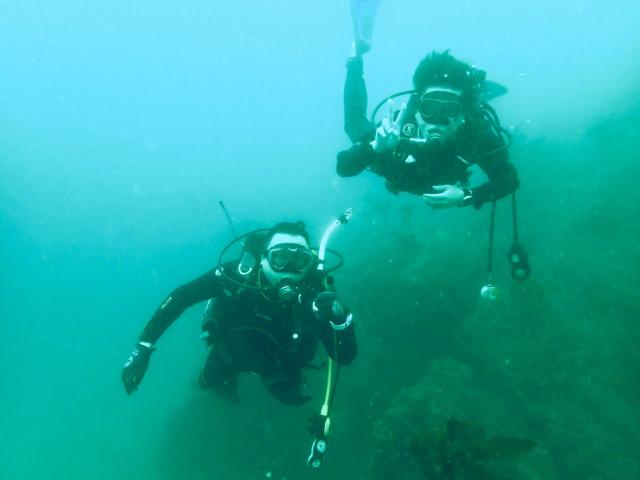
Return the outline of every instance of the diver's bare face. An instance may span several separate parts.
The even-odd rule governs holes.
[[[443,86],[432,86],[425,89],[420,96],[420,101],[416,118],[418,125],[418,133],[420,137],[434,143],[446,143],[453,139],[458,131],[464,123],[464,113],[462,103],[462,91]]]

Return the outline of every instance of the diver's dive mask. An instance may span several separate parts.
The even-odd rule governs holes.
[[[315,261],[315,255],[307,248],[297,244],[279,244],[269,249],[266,254],[266,259],[273,270],[277,272],[286,272],[298,273],[307,271],[312,266]]]
[[[462,105],[459,100],[446,100],[429,97],[425,95],[421,99],[418,112],[425,122],[436,124],[445,123],[456,120],[456,118],[462,116]]]
[[[304,279],[312,268],[316,261],[315,255],[311,252],[305,239],[301,236],[276,233],[267,246],[266,252],[262,255],[261,268],[264,277],[275,291],[278,300],[286,302],[295,299],[298,293],[298,286]]]
[[[417,137],[427,143],[444,144],[453,138],[465,121],[464,111],[461,99],[462,91],[445,87],[429,87],[419,97],[415,98],[416,108],[415,119],[417,123]]]

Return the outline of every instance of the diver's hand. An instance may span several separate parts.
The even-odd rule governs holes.
[[[313,311],[316,317],[320,320],[328,321],[333,329],[338,330],[342,330],[346,328],[351,324],[352,316],[338,299],[336,294],[334,292],[326,291],[317,295],[312,304]]]
[[[149,362],[151,353],[156,350],[149,344],[139,342],[133,350],[124,365],[121,376],[127,394],[130,394],[137,389],[143,378],[147,369]]]
[[[333,321],[334,320],[344,321],[345,311],[344,307],[338,299],[336,293],[328,291],[318,293],[312,304],[312,308],[317,319]]]
[[[314,437],[321,437],[325,436],[325,428],[327,421],[327,417],[320,414],[316,413],[308,418],[307,427],[307,432]]]
[[[393,119],[394,111],[394,103],[392,99],[388,99],[388,116],[383,118],[381,124],[376,130],[375,139],[370,143],[375,153],[380,153],[394,149],[398,145],[401,131],[403,124],[407,106],[406,103],[402,103],[401,109],[395,119]]]
[[[437,185],[432,187],[436,191],[442,193],[428,194],[423,194],[422,196],[426,203],[435,209],[443,209],[461,205],[466,198],[464,190],[454,185]]]

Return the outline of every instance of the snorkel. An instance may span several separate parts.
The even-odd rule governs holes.
[[[331,423],[330,414],[331,407],[337,383],[339,370],[339,364],[330,357],[328,361],[327,380],[324,400],[319,415],[315,424],[314,439],[311,446],[311,450],[307,461],[307,465],[313,468],[319,468],[322,464],[328,445],[328,437]],[[317,268],[318,271],[325,271],[324,262],[327,249],[326,246],[330,237],[339,226],[348,223],[352,215],[352,209],[348,208],[327,227],[322,237],[318,254],[319,262]],[[334,329],[334,351],[337,351],[337,338]]]
[[[323,235],[321,240],[319,249],[318,254],[318,259],[319,261],[317,269],[320,271],[324,271],[324,265],[327,249],[327,244],[330,237],[332,235],[336,228],[349,222],[351,218],[352,214],[352,208],[348,208],[328,226]]]

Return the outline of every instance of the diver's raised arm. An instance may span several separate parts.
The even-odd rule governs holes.
[[[372,137],[372,134],[375,130],[375,126],[370,123],[367,114],[367,108],[368,98],[366,86],[363,73],[363,61],[361,56],[352,56],[347,61],[347,73],[345,81],[343,94],[344,114],[344,128],[345,132],[353,143],[362,141],[364,137]]]
[[[155,350],[154,345],[170,325],[189,307],[195,304],[218,296],[222,288],[222,279],[215,269],[188,283],[177,288],[163,301],[147,324],[139,338],[138,342],[132,351],[123,368],[121,377],[127,393],[130,394],[137,389],[145,374],[151,354]]]

